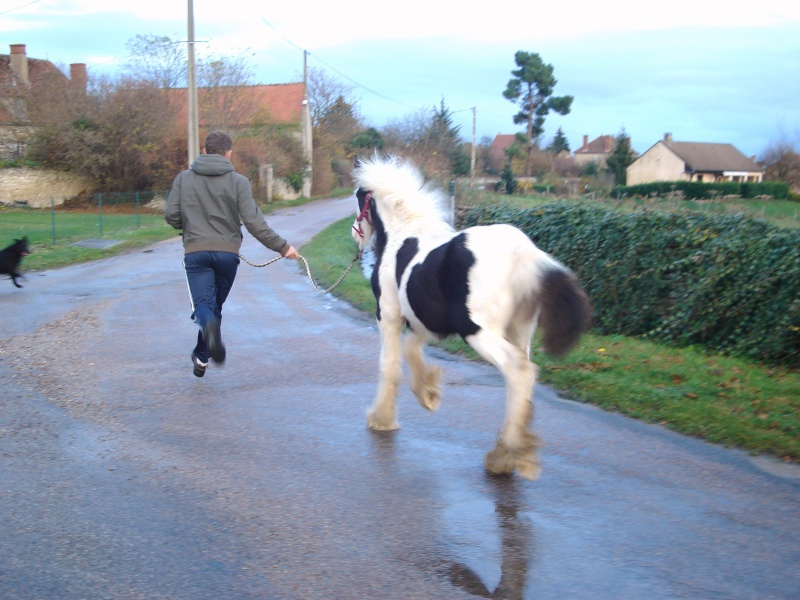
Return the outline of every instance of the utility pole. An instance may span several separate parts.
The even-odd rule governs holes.
[[[471,160],[470,179],[471,177],[470,187],[473,188],[475,187],[475,179],[476,157],[476,107],[472,107],[473,115],[473,124],[472,143]]]
[[[191,165],[198,156],[200,144],[199,139],[198,112],[198,104],[195,74],[195,40],[194,33],[193,0],[188,0],[188,57],[187,80],[188,102],[188,164]]]
[[[313,170],[313,141],[308,93],[307,58],[308,52],[304,49],[304,54],[303,77],[304,87],[302,107],[302,139],[304,160],[306,164],[304,171],[303,180],[302,195],[307,198],[311,198],[311,189]]]

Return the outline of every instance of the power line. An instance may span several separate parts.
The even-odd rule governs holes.
[[[33,0],[33,1],[21,6],[2,12],[0,12],[0,15],[4,15],[26,7],[37,3],[41,1],[42,0]]]
[[[408,108],[415,109],[420,107],[412,106],[389,97],[368,87],[348,76],[326,62],[316,55],[302,48],[295,43],[280,32],[267,20],[261,17],[262,21],[291,46],[312,56],[319,62],[326,67],[352,83],[356,86],[365,90],[383,99]]]

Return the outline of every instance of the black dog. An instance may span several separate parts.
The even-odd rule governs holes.
[[[14,284],[17,288],[24,287],[17,282],[17,278],[23,276],[18,270],[21,259],[29,254],[28,243],[27,236],[14,241],[11,245],[0,251],[0,274],[9,274]]]

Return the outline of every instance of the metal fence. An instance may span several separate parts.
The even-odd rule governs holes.
[[[56,198],[51,198],[49,208],[31,208],[26,203],[16,202],[0,210],[0,233],[4,237],[18,237],[24,234],[36,243],[55,243],[75,239],[84,239],[88,237],[106,237],[120,231],[158,222],[162,217],[167,191],[149,191],[145,192],[102,193],[74,197],[62,202],[57,202]]]

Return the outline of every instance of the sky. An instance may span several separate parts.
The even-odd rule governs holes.
[[[730,143],[749,156],[760,156],[770,147],[783,142],[800,149],[800,3],[795,0],[728,0],[673,0],[660,6],[629,0],[607,0],[603,3],[535,2],[528,0],[502,0],[454,9],[454,3],[441,0],[405,0],[401,3],[352,0],[345,2],[255,2],[251,0],[193,0],[194,27],[198,53],[247,55],[255,69],[254,84],[301,82],[305,51],[308,67],[320,69],[350,88],[350,96],[367,124],[378,128],[445,104],[464,139],[480,141],[523,130],[512,121],[519,108],[503,96],[519,50],[537,54],[555,69],[554,96],[569,95],[574,98],[569,115],[550,114],[545,121],[544,145],[561,128],[574,151],[587,139],[626,132],[635,151],[642,153],[670,132],[676,141]],[[188,39],[188,0],[139,0],[130,3],[105,0],[0,0],[0,53],[9,53],[9,44],[25,44],[28,57],[48,59],[64,69],[71,63],[86,63],[90,74],[113,74],[122,70],[129,53],[126,44],[138,34]]]

